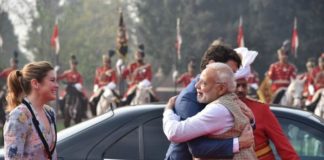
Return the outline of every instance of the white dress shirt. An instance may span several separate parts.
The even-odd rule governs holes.
[[[212,135],[219,135],[226,132],[234,126],[234,118],[228,109],[221,104],[210,103],[202,111],[193,116],[186,119],[187,120],[180,121],[180,117],[174,113],[172,109],[165,109],[163,116],[163,130],[168,139],[173,142],[178,143],[185,142],[190,140],[201,136]],[[233,152],[235,153],[239,151],[239,145],[238,138],[234,138],[233,145]]]

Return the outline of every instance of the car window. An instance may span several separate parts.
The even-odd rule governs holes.
[[[139,129],[137,128],[128,133],[120,139],[115,143],[105,150],[104,155],[103,154],[104,159],[130,159],[134,160],[139,159]]]
[[[143,124],[137,127],[124,135],[118,140],[104,151],[103,159],[142,159],[144,151],[144,159],[164,159],[167,149],[169,145],[169,142],[165,136],[162,129],[162,116],[157,118],[151,119],[147,121]]]
[[[278,118],[283,130],[284,130],[285,134],[289,139],[295,150],[298,154],[300,157],[311,158],[324,158],[324,137],[322,132],[311,126],[306,125],[302,123],[288,119],[282,118]],[[275,153],[277,158],[278,157],[278,153]]]
[[[145,159],[164,159],[167,149],[170,143],[167,139],[163,132],[162,125],[162,117],[161,117],[149,121],[143,125],[144,133],[143,131],[144,143],[144,155]]]

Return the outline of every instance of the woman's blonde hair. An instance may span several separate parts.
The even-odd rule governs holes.
[[[36,62],[33,62],[25,65],[22,70],[20,70],[12,71],[9,75],[7,81],[8,90],[6,98],[8,104],[7,107],[7,111],[10,111],[9,112],[19,105],[24,97],[31,93],[31,80],[35,79],[39,82],[43,82],[42,81],[49,71],[53,70],[53,68],[51,64],[47,61],[40,61]]]

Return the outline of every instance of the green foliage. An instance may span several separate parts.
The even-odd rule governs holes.
[[[37,2],[37,8],[39,12],[39,18],[35,19],[30,35],[28,49],[32,50],[38,59],[54,59],[53,51],[49,44],[56,16],[58,15],[59,33],[61,48],[59,58],[61,69],[64,70],[68,68],[68,59],[74,53],[79,61],[79,70],[84,77],[85,84],[88,88],[92,86],[95,68],[101,64],[101,55],[115,48],[119,14],[117,9],[122,8],[124,13],[124,19],[129,37],[129,46],[128,61],[132,61],[134,48],[139,43],[145,44],[146,58],[153,66],[155,72],[160,65],[168,73],[177,62],[179,72],[184,72],[189,59],[193,59],[199,67],[201,57],[210,43],[217,38],[221,37],[235,49],[239,16],[243,17],[245,43],[248,48],[259,51],[259,55],[253,66],[261,76],[267,70],[270,64],[277,60],[275,52],[281,46],[283,41],[291,38],[294,17],[298,18],[299,47],[297,59],[290,57],[290,61],[296,65],[300,71],[304,71],[304,65],[308,57],[318,57],[323,50],[324,33],[323,29],[324,21],[322,17],[324,10],[324,4],[319,0],[288,0],[284,1],[276,0],[198,0],[127,0],[121,1],[110,0],[105,1],[99,0],[84,1],[80,0],[71,0],[61,7],[55,2],[47,0]],[[181,18],[181,33],[183,41],[182,48],[182,61],[176,61],[175,41],[176,37],[176,21],[177,17]],[[37,32],[39,26],[43,27],[41,31]],[[132,6],[136,10],[129,10]],[[118,57],[114,57],[113,64]],[[135,21],[138,17],[139,22]]]
[[[88,88],[92,87],[93,79],[95,68],[101,64],[101,55],[107,53],[109,49],[114,49],[116,32],[117,31],[118,19],[117,15],[118,11],[117,4],[106,4],[100,0],[95,0],[91,1],[71,1],[62,7],[58,9],[54,7],[54,9],[48,9],[45,3],[38,3],[40,15],[38,19],[35,20],[33,29],[30,35],[32,40],[29,44],[30,48],[37,48],[33,50],[38,60],[43,59],[51,60],[54,64],[55,56],[54,51],[50,46],[50,40],[55,22],[55,15],[59,16],[58,17],[59,35],[60,43],[59,62],[61,71],[68,69],[68,60],[71,55],[76,55],[79,62],[78,69],[84,77],[85,84]],[[41,33],[37,32],[36,26],[42,26],[42,30]],[[53,13],[54,11],[59,13]]]
[[[178,0],[180,1],[166,0],[162,1],[156,0],[152,0],[143,2],[139,0],[138,5],[140,17],[144,22],[138,26],[142,32],[145,42],[150,48],[154,57],[158,57],[159,62],[167,71],[171,68],[170,63],[163,62],[174,62],[175,56],[175,52],[173,45],[175,41],[176,29],[175,25],[177,16],[181,18],[181,32],[183,38],[182,53],[182,57],[187,57],[180,62],[179,67],[184,71],[186,67],[189,57],[193,57],[196,63],[199,63],[202,55],[209,44],[215,39],[222,36],[228,44],[235,48],[237,46],[236,41],[238,22],[240,16],[242,16],[244,21],[244,31],[245,43],[248,48],[259,51],[259,55],[253,67],[262,75],[268,69],[269,65],[277,60],[276,55],[277,49],[281,47],[283,40],[291,39],[294,16],[298,18],[299,47],[297,59],[290,57],[290,61],[298,67],[300,72],[305,70],[304,65],[308,57],[318,57],[324,48],[319,44],[323,42],[324,34],[320,28],[323,28],[323,19],[320,13],[324,13],[324,4],[319,0],[308,1],[306,0],[290,0],[286,1],[274,0],[244,0],[240,1],[230,0],[225,1],[219,0]]]
[[[3,42],[3,45],[1,49],[0,47],[0,71],[5,68],[8,67],[10,58],[13,57],[13,52],[18,48],[17,45],[17,38],[14,34],[13,26],[12,25],[6,12],[1,12],[1,8],[0,10],[0,34],[2,38]],[[20,55],[18,60],[22,59]]]

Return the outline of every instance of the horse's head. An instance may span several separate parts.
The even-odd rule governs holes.
[[[117,104],[116,106],[115,99],[116,99],[113,94],[111,90],[109,89],[105,89],[104,93],[103,93],[98,102],[96,108],[97,115],[100,115],[105,113],[114,108],[116,108]]]
[[[113,109],[117,107],[117,103],[116,105],[118,99],[114,93],[114,89],[116,89],[116,84],[112,82],[111,82],[104,87],[104,91],[99,100],[96,108],[97,112],[97,115],[100,115],[107,112],[111,109]]]
[[[302,102],[302,100],[303,96],[302,96],[304,88],[304,84],[306,79],[305,78],[303,79],[291,79],[291,82],[287,89],[286,93],[287,99],[288,97],[288,102],[290,102],[290,105],[297,107],[297,106],[300,107],[303,105]]]
[[[152,88],[151,82],[145,79],[146,80],[141,81],[137,86],[136,91],[136,95],[131,103],[132,104],[136,105],[137,104],[143,104],[147,103],[151,101],[150,94],[150,92]]]
[[[117,89],[116,88],[116,84],[113,82],[111,82],[104,87],[104,91],[102,95],[103,99],[104,106],[105,105],[106,105],[115,101],[116,101],[117,97],[114,95],[113,90]]]
[[[66,89],[67,94],[73,95],[77,95],[81,93],[82,91],[82,85],[79,83],[74,83],[76,84],[72,83],[67,83],[66,86],[65,91]]]

